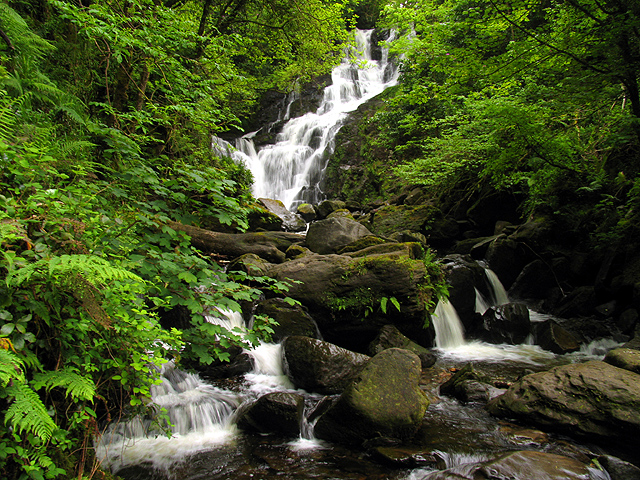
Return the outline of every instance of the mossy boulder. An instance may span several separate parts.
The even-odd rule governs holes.
[[[344,217],[334,217],[316,222],[310,225],[306,238],[306,245],[313,252],[321,254],[328,254],[335,253],[341,248],[371,234],[371,232],[364,226],[352,219]]]
[[[420,358],[422,368],[427,368],[434,365],[437,357],[426,348],[414,342],[404,335],[393,325],[385,325],[380,331],[378,335],[369,346],[369,354],[375,355],[389,348],[401,348],[413,352]]]
[[[640,351],[638,350],[627,348],[617,348],[608,352],[604,359],[605,362],[615,366],[635,373],[640,375]]]
[[[288,210],[285,206],[282,201],[278,200],[263,198],[257,199],[263,207],[273,214],[279,217],[282,221],[282,228],[287,231],[296,232],[304,231],[306,228],[306,222],[302,217]]]
[[[317,219],[318,215],[314,206],[308,203],[299,204],[295,212],[300,216],[307,222],[311,222]]]
[[[375,234],[382,235],[390,235],[396,232],[407,230],[424,234],[429,226],[436,218],[440,218],[442,214],[438,208],[432,205],[387,205],[381,207],[375,211],[372,220],[372,230]]]
[[[360,238],[353,242],[340,248],[337,252],[339,254],[343,254],[353,252],[361,251],[369,247],[390,243],[394,243],[394,241],[390,239],[383,237],[375,235],[367,235],[367,236]]]
[[[429,403],[426,395],[419,387],[421,369],[420,360],[414,353],[399,348],[391,348],[381,352],[371,359],[353,382],[346,389],[336,401],[317,421],[315,431],[317,437],[339,443],[360,445],[367,440],[381,436],[398,438],[406,440],[412,437],[420,426]]]

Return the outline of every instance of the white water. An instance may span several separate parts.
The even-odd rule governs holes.
[[[435,332],[435,340],[437,348],[450,348],[459,346],[465,344],[464,335],[464,329],[457,313],[454,307],[446,298],[438,302],[432,320]]]
[[[497,306],[506,304],[510,302],[508,295],[503,285],[496,274],[490,268],[485,268],[485,273],[487,277],[489,284],[491,288],[492,299],[492,306]]]
[[[238,139],[233,157],[244,162],[254,176],[253,196],[281,200],[288,209],[302,202],[318,203],[322,198],[320,185],[329,155],[333,152],[335,136],[349,113],[365,102],[397,82],[398,72],[389,61],[385,50],[380,61],[372,60],[371,45],[372,30],[357,30],[355,34],[355,48],[346,49],[344,59],[332,72],[332,84],[325,88],[323,100],[316,112],[290,119],[278,135],[276,144],[264,146],[257,152],[252,140],[253,133]]]

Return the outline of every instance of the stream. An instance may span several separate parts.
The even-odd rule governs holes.
[[[433,320],[436,333],[437,364],[422,371],[421,387],[431,400],[421,429],[410,444],[388,449],[351,449],[316,439],[306,415],[324,397],[295,389],[283,371],[281,345],[264,344],[248,352],[253,360],[254,369],[242,377],[208,382],[196,374],[182,371],[171,363],[163,366],[161,384],[152,388],[152,403],[166,409],[173,430],[170,437],[143,417],[110,424],[96,441],[96,453],[103,467],[127,480],[308,479],[363,479],[418,480],[432,471],[487,459],[501,452],[517,450],[536,450],[586,458],[591,447],[494,418],[485,411],[482,404],[461,402],[439,394],[438,387],[467,363],[472,362],[475,370],[508,385],[523,374],[547,369],[551,366],[600,358],[617,343],[606,340],[583,346],[579,353],[556,355],[526,342],[520,345],[498,345],[466,340],[460,320],[450,303],[444,302],[437,307]],[[370,31],[357,31],[354,62],[349,54],[332,73],[332,85],[325,89],[323,101],[318,110],[287,121],[275,144],[256,149],[250,134],[238,140],[234,148],[225,145],[231,155],[251,168],[255,179],[254,196],[281,199],[289,209],[302,202],[316,203],[322,199],[321,178],[337,132],[348,113],[397,81],[397,71],[384,52],[379,60],[373,60]],[[245,433],[235,424],[235,415],[241,405],[269,392],[292,391],[304,394],[307,407],[300,420],[300,435],[296,438]],[[493,298],[485,299],[477,291],[476,310],[482,312],[490,306],[508,302],[508,296],[493,273],[487,270]],[[237,314],[228,313],[209,320],[227,322],[226,327],[243,328],[245,321]],[[549,318],[531,311],[532,321]],[[609,478],[601,473],[593,473],[592,478]]]

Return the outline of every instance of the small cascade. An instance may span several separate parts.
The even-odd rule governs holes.
[[[169,431],[163,431],[148,418],[137,416],[129,420],[110,424],[102,435],[96,440],[96,456],[114,472],[126,466],[142,463],[148,463],[159,469],[164,469],[187,455],[227,443],[235,436],[236,428],[231,422],[232,414],[240,403],[240,397],[235,393],[220,389],[206,383],[197,375],[178,370],[172,363],[168,363],[162,370],[162,383],[151,387],[152,404],[159,409],[164,408],[171,426]]]
[[[491,306],[491,305],[477,288],[473,288],[475,289],[475,312],[481,315],[485,313]]]
[[[492,302],[492,306],[497,306],[506,304],[510,302],[508,295],[504,287],[496,274],[490,268],[485,268],[485,273],[488,281],[491,288]]]
[[[397,82],[398,70],[389,60],[388,54],[385,50],[380,61],[372,59],[372,30],[357,30],[355,34],[355,47],[346,48],[342,62],[332,71],[332,84],[325,88],[322,102],[315,113],[311,112],[299,117],[289,119],[277,137],[277,143],[263,147],[257,152],[252,140],[253,134],[246,135],[236,142],[236,151],[227,150],[228,144],[218,150],[244,163],[251,171],[254,177],[253,196],[280,199],[289,210],[301,202],[317,203],[322,199],[321,182],[328,158],[333,151],[335,137],[349,112]],[[218,140],[215,144],[224,144]],[[289,111],[287,106],[286,119]]]
[[[254,367],[252,371],[244,376],[250,384],[250,390],[255,393],[262,394],[277,391],[293,389],[294,385],[285,374],[283,369],[282,352],[282,344],[266,343],[262,344],[250,350],[244,350],[253,359]]]
[[[441,348],[448,348],[460,346],[465,343],[464,336],[464,329],[459,317],[455,309],[447,299],[443,299],[438,302],[432,320],[435,332],[435,337],[436,347]]]

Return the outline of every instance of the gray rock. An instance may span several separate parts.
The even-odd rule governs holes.
[[[433,366],[437,360],[435,355],[427,349],[417,344],[404,335],[393,325],[385,325],[380,331],[377,337],[369,346],[369,351],[371,355],[375,355],[386,349],[393,348],[401,348],[415,353],[421,359],[421,368],[427,368]]]
[[[366,440],[382,436],[407,439],[414,435],[420,426],[429,403],[426,395],[419,387],[421,369],[419,357],[404,349],[391,348],[379,353],[368,362],[362,371],[337,400],[317,421],[315,431],[317,437],[340,443],[361,445]]]
[[[304,336],[314,338],[320,338],[320,334],[317,326],[315,322],[308,313],[305,308],[300,305],[291,305],[284,300],[279,298],[273,298],[260,302],[255,309],[255,315],[267,315],[278,323],[272,327],[274,331],[271,341],[278,342],[289,336]]]
[[[275,392],[264,395],[252,402],[241,406],[236,414],[239,429],[261,433],[277,433],[292,436],[298,436],[300,431],[299,426],[304,407],[304,398],[301,394],[286,392]]]
[[[282,201],[272,199],[260,198],[258,200],[267,210],[276,215],[282,220],[282,226],[284,230],[294,232],[304,231],[306,228],[306,222],[301,216],[291,212],[285,207]]]
[[[328,395],[341,393],[362,369],[369,360],[368,356],[350,351],[324,341],[300,336],[290,336],[283,341],[284,371],[297,388],[301,388],[310,392],[314,392]]]
[[[355,220],[343,217],[338,217],[322,220],[311,224],[307,233],[306,242],[309,249],[315,253],[324,254],[336,253],[338,249],[352,243],[361,238],[372,234],[369,230]]]
[[[318,215],[315,209],[311,204],[307,203],[303,203],[298,206],[296,212],[300,216],[307,222],[311,222],[317,219]]]
[[[519,344],[523,342],[531,332],[531,324],[527,307],[522,304],[511,303],[489,308],[482,316],[483,324],[481,329],[476,329],[473,334],[486,341],[493,343],[502,343]]]
[[[323,219],[325,218],[334,211],[346,208],[346,202],[339,200],[324,200],[317,206],[316,210],[319,218]]]
[[[557,354],[562,354],[579,350],[580,346],[580,342],[571,332],[564,328],[557,322],[553,320],[534,324],[534,329],[535,343],[544,349],[551,351]]]
[[[514,417],[524,421],[571,435],[589,436],[591,440],[597,438],[620,444],[635,444],[640,433],[640,377],[636,374],[600,361],[593,361],[585,363],[559,366],[546,371],[527,375],[512,385],[505,394],[491,401],[487,406],[490,413],[500,416]]]

